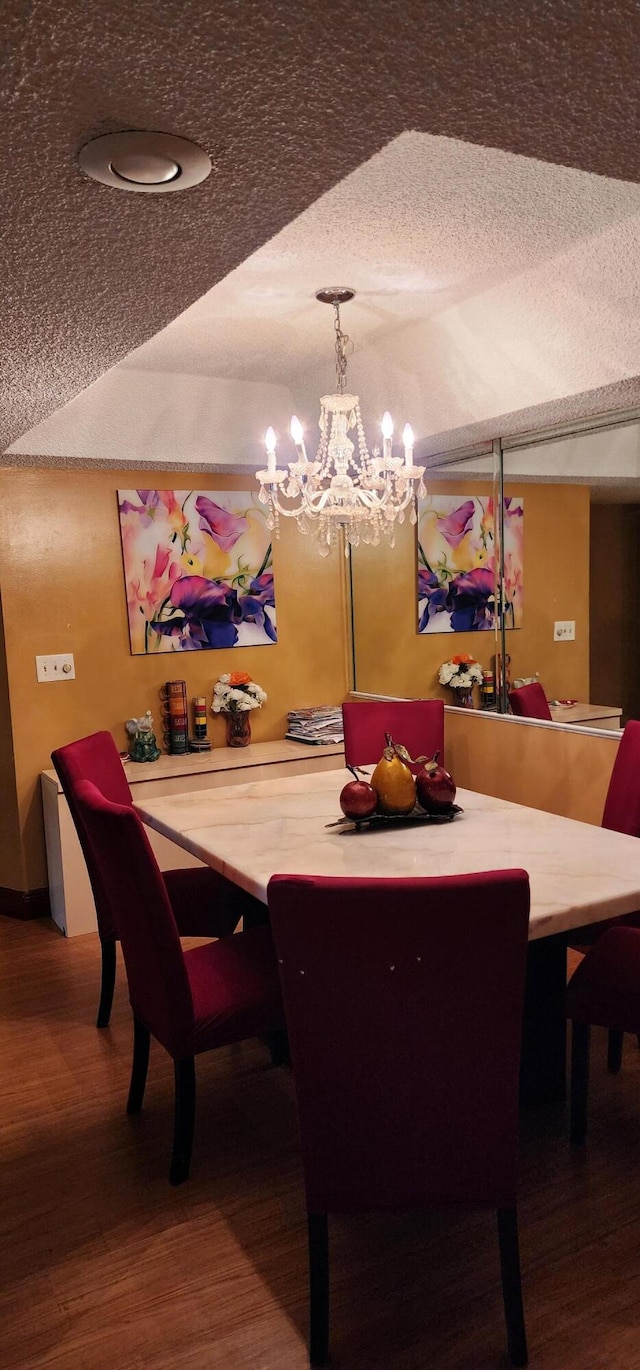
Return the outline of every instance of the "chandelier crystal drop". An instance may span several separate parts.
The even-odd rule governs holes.
[[[338,540],[340,528],[344,529],[345,555],[360,542],[377,545],[384,533],[394,546],[395,523],[402,523],[408,507],[410,522],[416,524],[415,496],[424,497],[426,492],[423,481],[424,467],[413,465],[414,434],[408,423],[403,430],[404,458],[392,455],[394,424],[388,411],[381,422],[382,450],[377,446],[368,451],[358,397],[346,391],[348,335],[341,330],[340,306],[353,298],[355,291],[338,287],[319,290],[315,298],[334,307],[337,390],[320,398],[320,440],[314,459],[308,459],[302,425],[295,415],[291,420],[290,430],[297,457],[284,469],[277,466],[276,435],[270,426],[265,435],[267,468],[256,473],[260,487],[259,500],[268,506],[267,525],[279,536],[279,516],[296,518],[301,533],[313,532],[318,540],[321,555],[327,555]]]

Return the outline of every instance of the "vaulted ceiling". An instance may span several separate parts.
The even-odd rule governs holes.
[[[41,460],[248,461],[263,421],[281,421],[294,395],[310,413],[319,387],[330,385],[330,317],[311,297],[330,271],[361,292],[345,322],[358,347],[351,364],[363,399],[401,403],[422,435],[488,433],[498,416],[522,423],[522,412],[564,415],[640,400],[636,271],[640,190],[640,151],[637,135],[639,14],[636,2],[565,1],[377,0],[353,4],[231,0],[220,3],[43,3],[8,0],[3,9],[2,122],[3,200],[0,218],[2,387],[0,447],[14,445],[4,462],[31,455]],[[179,195],[128,195],[87,181],[77,168],[77,149],[92,136],[123,128],[154,128],[191,137],[211,153],[214,171],[206,182]],[[127,394],[129,422],[119,428],[118,407]],[[240,412],[245,440],[230,420]],[[529,351],[519,329],[526,319]],[[172,428],[171,412],[186,416]]]

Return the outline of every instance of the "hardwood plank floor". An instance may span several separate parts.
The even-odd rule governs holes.
[[[273,1068],[257,1042],[213,1053],[198,1062],[198,1111],[192,1180],[175,1191],[166,1182],[172,1118],[172,1072],[169,1059],[153,1047],[144,1113],[132,1121],[124,1115],[132,1037],[125,980],[120,964],[112,1027],[101,1034],[94,1027],[99,975],[98,941],[92,936],[64,941],[50,923],[0,921],[0,1157],[0,1365],[6,1370],[194,1370],[304,1370],[306,1363],[306,1235],[291,1079]],[[525,1110],[522,1132],[521,1238],[530,1363],[534,1370],[635,1370],[640,1367],[640,1055],[633,1039],[626,1042],[622,1074],[616,1080],[605,1073],[605,1035],[595,1033],[589,1143],[583,1156],[570,1153],[564,1108]],[[506,1365],[494,1220],[489,1214],[440,1212],[331,1221],[332,1346],[334,1367],[348,1370],[487,1370]]]

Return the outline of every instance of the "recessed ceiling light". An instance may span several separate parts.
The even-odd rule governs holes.
[[[99,137],[83,146],[78,155],[79,166],[85,174],[102,183],[122,190],[157,194],[186,189],[204,180],[211,172],[211,162],[207,153],[189,140],[164,133],[145,131],[126,131]]]

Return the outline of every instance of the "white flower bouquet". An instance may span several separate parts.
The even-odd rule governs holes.
[[[214,687],[212,703],[212,710],[213,714],[222,713],[235,714],[261,708],[267,699],[267,693],[244,672],[234,672],[221,675]]]
[[[483,683],[482,669],[477,661],[467,654],[460,654],[441,664],[438,677],[440,683],[453,689],[471,689],[474,685]]]

